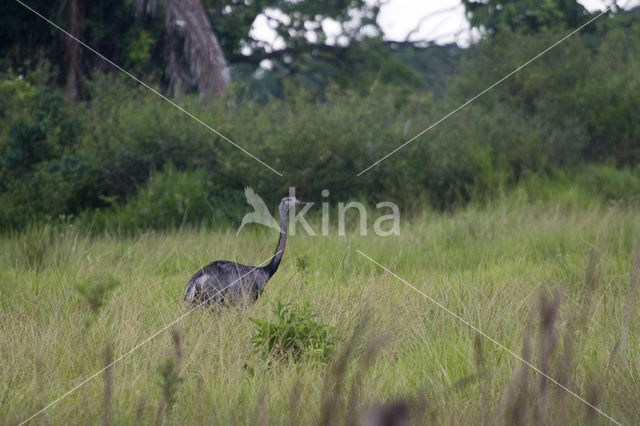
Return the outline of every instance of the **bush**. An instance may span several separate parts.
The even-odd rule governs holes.
[[[160,381],[159,385],[161,390],[162,399],[166,416],[171,412],[171,410],[177,399],[177,395],[180,385],[184,380],[179,374],[178,367],[173,357],[164,358],[157,369],[160,376]]]
[[[112,208],[83,214],[83,220],[87,226],[94,230],[108,229],[130,233],[138,230],[159,229],[201,224],[209,225],[226,224],[242,215],[235,210],[241,205],[243,195],[239,192],[232,194],[215,180],[210,179],[203,170],[179,172],[172,167],[167,167],[164,171],[153,173],[148,181],[139,187],[138,192],[128,197],[125,203],[120,205],[115,202]]]
[[[336,342],[333,328],[316,322],[317,315],[309,303],[304,302],[296,305],[278,302],[272,305],[275,321],[270,321],[265,318],[261,319],[249,318],[257,326],[250,341],[263,358],[274,357],[278,359],[290,359],[298,361],[305,357],[326,360],[333,352]]]
[[[640,166],[633,173],[629,168],[618,169],[610,165],[595,165],[587,168],[579,174],[578,181],[584,188],[606,200],[631,201],[636,201],[640,199]]]
[[[79,284],[76,288],[79,294],[84,298],[93,314],[97,314],[107,301],[110,292],[120,285],[119,281],[111,276],[107,275],[105,276],[98,276],[92,277]]]
[[[319,95],[298,86],[284,84],[281,98],[244,98],[242,88],[232,87],[226,96],[201,104],[194,95],[183,96],[179,101],[184,108],[284,175],[278,176],[227,141],[119,75],[97,73],[85,86],[88,99],[69,106],[58,93],[14,78],[1,79],[0,108],[0,228],[23,227],[30,221],[49,221],[59,215],[78,214],[101,229],[112,225],[125,231],[238,220],[244,207],[243,188],[251,185],[270,206],[276,203],[294,185],[300,198],[319,202],[321,189],[329,189],[333,200],[395,201],[405,211],[422,199],[437,209],[447,209],[475,200],[489,200],[520,184],[528,176],[566,176],[573,184],[600,188],[607,198],[629,198],[636,189],[630,170],[619,175],[605,168],[579,182],[573,172],[587,164],[607,164],[634,169],[640,161],[640,125],[634,114],[640,107],[640,25],[636,24],[639,10],[600,20],[592,33],[573,36],[361,176],[355,175],[377,161],[559,39],[563,35],[552,28],[533,35],[504,31],[490,41],[482,41],[465,52],[460,74],[450,77],[438,98],[428,91],[408,91],[406,86],[375,84],[366,92],[329,86]]]
[[[59,215],[78,212],[85,206],[84,199],[86,194],[93,192],[89,187],[91,180],[91,166],[87,157],[77,154],[77,144],[80,125],[71,115],[70,108],[59,94],[49,89],[38,89],[32,93],[25,89],[18,97],[17,103],[27,103],[32,110],[32,114],[24,116],[18,113],[12,118],[5,143],[0,146],[0,227],[22,227],[31,221],[51,220]]]
[[[114,75],[98,75],[89,87],[90,99],[77,106],[77,112],[84,122],[92,123],[83,136],[82,151],[92,159],[100,183],[99,194],[104,197],[115,197],[120,201],[136,192],[139,185],[145,182],[155,170],[161,170],[169,164],[180,170],[199,168],[214,169],[216,158],[212,145],[216,137],[205,128],[157,97]],[[208,121],[217,122],[210,119],[211,111],[203,115],[201,106],[191,98],[185,98],[182,102],[188,110]]]
[[[120,285],[120,281],[109,275],[99,275],[97,276],[93,276],[85,280],[76,286],[76,290],[79,294],[86,302],[91,311],[91,315],[85,315],[84,320],[84,325],[87,330],[94,322],[98,314],[104,305],[107,303],[110,293]]]
[[[0,81],[0,149],[5,140],[9,129],[10,118],[24,117],[28,116],[31,110],[32,99],[37,89],[27,81],[18,77],[11,76]]]

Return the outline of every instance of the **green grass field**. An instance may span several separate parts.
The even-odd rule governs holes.
[[[607,418],[524,366],[521,362],[359,254],[358,249],[521,356],[623,424],[640,424],[638,391],[640,384],[640,325],[630,285],[636,245],[640,234],[640,210],[637,206],[569,198],[542,202],[526,201],[516,195],[484,206],[471,206],[453,213],[427,213],[402,220],[400,237],[356,236],[309,237],[301,234],[289,238],[282,265],[257,303],[249,308],[198,309],[113,366],[111,382],[101,374],[32,420],[34,424],[95,424],[101,422],[107,405],[112,424],[284,424],[352,424],[383,403],[405,401],[413,423],[458,424],[496,423],[611,424]],[[116,359],[186,311],[181,302],[186,281],[201,266],[217,258],[255,264],[271,257],[277,238],[276,232],[248,227],[237,237],[234,230],[188,229],[126,237],[106,235],[88,236],[68,224],[4,237],[0,241],[0,424],[18,424],[104,366],[107,345]],[[272,317],[270,302],[311,302],[321,322],[334,327],[340,343],[329,362],[307,357],[299,362],[261,358],[249,341],[256,326],[248,318]],[[166,410],[158,367],[175,354],[171,329],[180,335],[179,377],[173,410]],[[120,283],[95,315],[76,287],[111,275]],[[595,261],[594,279],[587,278],[591,260]],[[111,388],[111,399],[105,402],[105,383]]]

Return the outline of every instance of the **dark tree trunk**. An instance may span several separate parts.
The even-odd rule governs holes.
[[[65,93],[69,100],[74,101],[78,100],[79,90],[79,81],[81,57],[81,45],[70,37],[65,36],[65,55],[66,81]],[[75,38],[80,38],[80,29],[82,18],[82,7],[81,0],[65,0],[62,4],[62,10],[66,15],[66,29]]]

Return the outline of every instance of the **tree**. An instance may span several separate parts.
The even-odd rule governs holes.
[[[176,94],[186,88],[197,87],[200,97],[223,94],[229,79],[229,72],[225,58],[200,0],[135,0],[133,11],[135,16],[139,17],[144,12],[153,16],[160,9],[164,12],[165,46],[165,67],[169,92]],[[69,36],[65,40],[66,76],[66,89],[69,98],[76,99],[78,94],[78,77],[82,52],[80,45]],[[74,37],[81,38],[80,29],[83,24],[83,0],[63,0],[62,10],[66,11],[66,29]],[[146,43],[132,43],[132,51],[137,47],[142,49],[149,48],[153,40]],[[144,60],[146,51],[140,55],[133,52],[132,56]],[[148,37],[146,32],[140,32],[141,37]],[[183,40],[183,47],[179,46],[178,39]]]
[[[119,65],[162,82],[169,93],[176,94],[194,89],[202,96],[221,94],[229,80],[228,58],[232,64],[247,64],[254,69],[267,58],[286,74],[293,73],[309,61],[322,60],[341,64],[348,59],[345,53],[357,42],[381,36],[376,21],[379,6],[363,0],[334,0],[323,2],[312,0],[289,1],[279,0],[65,0],[58,4],[41,0],[32,0],[30,6]],[[70,99],[77,99],[80,77],[101,69],[110,71],[110,66],[96,56],[86,52],[78,43],[47,25],[18,3],[9,2],[0,19],[0,59],[6,67],[25,73],[34,67],[37,58],[50,60],[60,84],[65,84]],[[256,39],[249,32],[255,20],[262,13],[279,36],[280,48]],[[331,38],[326,30],[329,22],[340,30]]]
[[[166,75],[169,80],[169,91],[175,93],[184,87],[197,86],[198,92],[201,97],[213,95],[219,95],[223,93],[229,81],[229,72],[225,58],[213,29],[200,0],[136,0],[136,6],[138,10],[146,10],[152,12],[159,6],[163,7],[165,12],[166,52]],[[183,49],[178,48],[177,38],[183,38]],[[187,62],[188,70],[183,69],[182,62]]]
[[[383,39],[377,20],[381,2],[368,0],[295,0],[64,0],[58,4],[43,0],[31,0],[30,6],[119,65],[150,81],[161,85],[165,91],[175,96],[185,92],[197,92],[204,97],[222,93],[232,73],[253,80],[254,73],[259,67],[279,87],[285,79],[293,76],[300,85],[323,89],[329,82],[366,87],[375,81],[392,81],[404,84],[419,82],[414,71],[392,53],[403,48],[423,49],[431,45],[422,41],[389,42]],[[111,66],[38,18],[18,3],[10,2],[0,18],[0,62],[4,67],[26,74],[35,67],[38,58],[48,60],[52,65],[54,77],[59,85],[65,85],[69,99],[78,98],[80,81],[98,71],[113,71]],[[257,18],[264,19],[278,36],[274,43],[258,40],[250,31]]]
[[[73,101],[77,99],[79,90],[79,86],[78,77],[80,73],[80,63],[82,52],[81,47],[76,41],[69,37],[65,38],[65,56],[66,80],[66,93],[68,98]],[[63,0],[61,9],[66,10],[67,31],[76,38],[80,36],[80,27],[83,12],[81,0]]]
[[[490,36],[495,36],[501,29],[506,28],[528,32],[538,32],[544,28],[563,26],[574,28],[586,22],[590,15],[588,11],[579,3],[575,0],[462,0],[466,10],[466,14],[471,26],[485,31]]]

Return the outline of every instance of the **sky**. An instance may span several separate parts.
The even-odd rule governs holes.
[[[464,46],[468,45],[471,36],[468,23],[464,15],[464,7],[460,0],[440,0],[436,1],[420,0],[391,0],[381,9],[378,22],[386,37],[391,40],[404,40],[409,32],[416,28],[421,19],[420,30],[412,35],[411,40],[434,40],[441,44],[445,43],[456,42]],[[611,3],[599,0],[580,0],[578,1],[590,11],[603,10]]]
[[[417,28],[409,40],[422,40],[435,41],[440,44],[455,42],[462,46],[467,46],[474,36],[469,27],[464,15],[464,7],[459,0],[389,0],[381,9],[378,21],[386,39],[393,40],[405,40],[408,34]],[[257,18],[252,29],[252,36],[268,42],[276,49],[282,47],[276,38],[274,32],[268,27],[266,19],[262,16]],[[599,0],[579,0],[589,11],[604,10],[611,2]],[[640,0],[630,0],[626,2],[627,7],[639,4]],[[325,31],[331,33],[331,23],[327,21]],[[620,1],[620,5],[625,5],[625,1]]]

